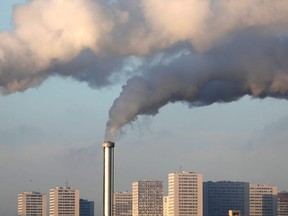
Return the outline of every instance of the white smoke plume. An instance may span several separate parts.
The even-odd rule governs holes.
[[[99,51],[99,45],[101,38],[113,28],[113,22],[104,16],[104,9],[100,7],[97,3],[87,0],[34,0],[21,5],[17,5],[14,10],[13,22],[14,24],[14,31],[10,32],[0,32],[0,85],[4,93],[8,92],[20,91],[40,83],[53,72],[52,68],[56,63],[60,64],[64,64],[76,57],[85,49],[89,49],[96,53]]]
[[[193,105],[206,105],[216,102],[228,102],[248,94],[254,97],[264,97],[268,96],[286,98],[287,59],[288,0],[280,0],[153,0],[31,0],[15,6],[13,13],[13,31],[0,31],[0,93],[6,94],[24,90],[31,87],[39,85],[49,77],[54,75],[67,76],[86,82],[92,87],[102,87],[113,84],[111,78],[116,74],[120,74],[133,63],[133,56],[139,59],[142,64],[135,67],[137,75],[128,80],[119,97],[115,101],[110,111],[110,118],[107,124],[107,131],[113,133],[137,118],[138,114],[155,115],[161,107],[170,102],[183,101]]]

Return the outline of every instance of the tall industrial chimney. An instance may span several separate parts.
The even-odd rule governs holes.
[[[113,214],[113,202],[114,182],[114,149],[115,143],[108,141],[104,141],[103,146],[103,216],[112,216]]]

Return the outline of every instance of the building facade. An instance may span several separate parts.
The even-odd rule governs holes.
[[[278,216],[288,216],[288,192],[279,192],[278,195]]]
[[[126,192],[115,192],[113,198],[113,210],[114,216],[132,216],[132,192],[124,191]]]
[[[277,192],[277,187],[271,186],[254,184],[250,184],[249,189],[250,187],[250,216],[277,216],[277,196],[278,190]]]
[[[37,192],[25,192],[18,195],[18,215],[21,216],[45,216],[47,215],[47,211],[46,206],[47,198],[46,194],[44,194]]]
[[[176,172],[168,174],[168,201],[169,205],[168,210],[168,216],[203,216],[203,175],[199,173],[189,172],[183,171],[181,172]]]
[[[249,216],[249,183],[241,182],[224,181],[220,181],[214,182],[210,181],[208,182],[204,182],[204,216],[227,216],[229,211],[229,210],[240,211],[242,216]]]
[[[169,214],[169,196],[164,196],[163,199],[163,216],[168,216]]]
[[[237,210],[229,210],[229,216],[241,216],[241,211]]]
[[[79,212],[80,216],[94,216],[94,201],[84,200],[86,199],[80,199],[79,204],[80,207]]]
[[[141,181],[133,182],[132,187],[132,215],[135,216],[162,216],[163,214],[163,183],[162,181],[158,181],[144,180],[145,181]]]
[[[76,189],[72,187],[66,186],[64,187],[57,187],[53,189],[50,189],[49,206],[49,215],[52,216],[79,216],[79,189]]]

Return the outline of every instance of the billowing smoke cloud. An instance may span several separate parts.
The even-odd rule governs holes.
[[[256,0],[257,1],[247,0],[238,1],[232,0],[183,0],[179,1],[175,0],[161,0],[157,1],[151,0],[144,0],[143,5],[146,19],[149,26],[154,34],[153,37],[158,34],[159,40],[158,42],[174,44],[180,41],[187,41],[200,51],[209,49],[216,42],[223,41],[248,28],[258,28],[265,29],[266,33],[270,32],[270,34],[282,32],[286,32],[288,23],[285,21],[288,17],[287,12],[288,3],[286,1]]]
[[[128,80],[119,97],[115,101],[110,111],[110,118],[107,124],[107,131],[111,134],[136,119],[139,114],[155,115],[164,104],[180,101],[186,102],[192,106],[206,105],[216,102],[227,102],[238,99],[244,95],[250,95],[254,97],[286,97],[287,66],[286,61],[287,54],[288,2],[283,0],[158,0],[31,0],[14,8],[13,18],[14,30],[0,33],[0,93],[6,94],[24,90],[40,84],[52,75],[69,76],[77,80],[86,82],[92,87],[103,87],[115,83],[114,77],[126,75],[128,71],[131,78],[131,68],[135,70],[135,76]]]
[[[154,55],[154,59],[147,58],[146,64],[142,67],[144,71],[142,76],[136,76],[128,80],[120,95],[115,101],[109,113],[110,118],[107,124],[107,137],[112,136],[126,124],[135,121],[138,115],[154,115],[158,113],[160,108],[169,103],[184,102],[192,106],[200,106],[207,105],[217,102],[228,102],[236,100],[245,95],[262,98],[267,96],[271,97],[286,98],[288,94],[288,76],[287,72],[288,68],[287,59],[288,50],[287,31],[287,1],[252,1],[248,0],[240,1],[202,1],[198,0],[168,1],[162,0],[156,1],[148,0],[142,2],[146,21],[151,31],[148,36],[158,39],[157,45],[165,49],[162,52]],[[175,47],[168,50],[167,47]]]
[[[183,45],[161,55],[155,56],[156,62],[155,61],[146,66],[147,73],[145,73],[141,76],[136,76],[128,80],[120,95],[115,101],[109,113],[110,119],[107,124],[107,132],[106,136],[112,139],[117,131],[126,124],[135,121],[138,115],[156,115],[161,107],[169,103],[180,102],[187,103],[190,107],[209,105],[216,102],[230,102],[238,99],[245,95],[249,95],[255,98],[273,97],[278,98],[288,98],[288,39],[284,38],[260,38],[258,32],[253,31],[236,37],[227,44],[211,49],[204,54],[197,54],[193,49]]]
[[[53,73],[53,68],[55,64],[65,64],[74,59],[86,49],[92,50],[95,53],[99,52],[100,41],[105,34],[111,31],[113,27],[113,22],[104,16],[105,9],[95,2],[88,0],[47,0],[35,0],[15,7],[13,20],[15,28],[13,32],[0,32],[0,85],[4,93],[8,92],[20,91],[40,83]],[[84,65],[87,61],[84,61],[79,63]]]

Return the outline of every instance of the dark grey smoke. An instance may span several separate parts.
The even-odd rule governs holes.
[[[120,95],[115,101],[109,113],[110,118],[107,124],[107,136],[112,135],[126,124],[135,121],[138,115],[156,115],[161,107],[169,103],[181,102],[186,103],[191,107],[208,105],[216,102],[223,103],[237,100],[245,95],[249,95],[254,98],[263,98],[267,97],[288,98],[288,41],[286,37],[269,38],[263,37],[257,31],[248,31],[227,43],[212,49],[203,54],[196,54],[190,46],[190,48],[181,46],[177,49],[172,50],[169,54],[163,54],[161,58],[156,63],[150,64],[143,76],[134,77],[127,81]]]
[[[50,69],[57,75],[64,76],[62,77],[70,76],[77,80],[77,81],[84,82],[88,83],[89,86],[93,88],[101,88],[110,85],[114,84],[115,81],[111,78],[113,74],[124,75],[126,72],[125,68],[122,68],[129,62],[129,58],[121,55],[115,56],[108,56],[110,57],[102,56],[97,56],[90,50],[85,50],[76,57],[70,61],[64,64],[60,62],[55,62],[54,66]]]

